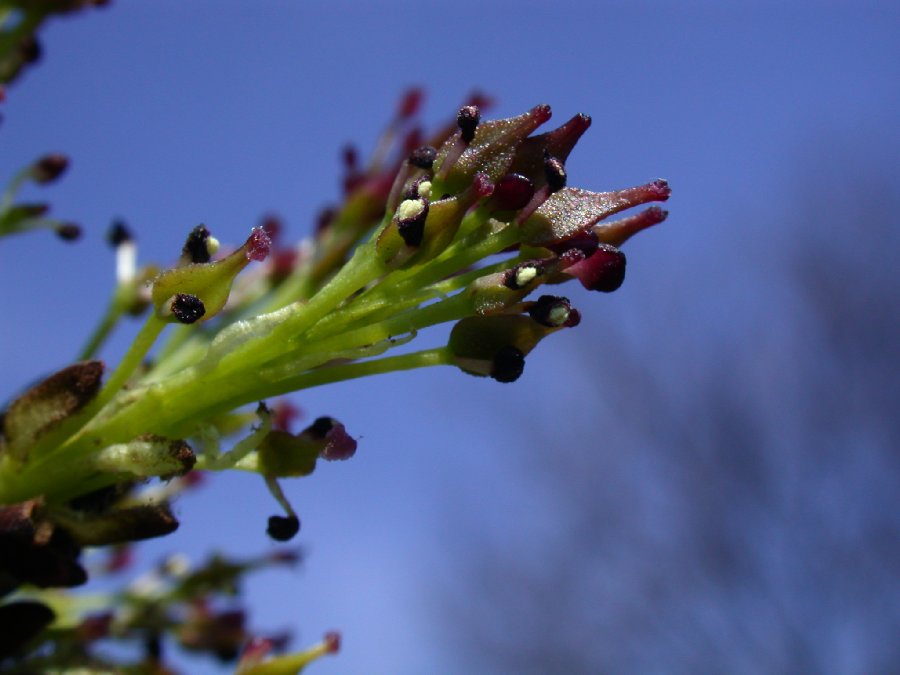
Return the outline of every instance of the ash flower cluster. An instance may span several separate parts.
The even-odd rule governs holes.
[[[579,325],[581,313],[551,287],[575,280],[588,290],[611,293],[623,284],[626,260],[620,248],[632,235],[664,220],[667,214],[656,205],[612,221],[616,213],[670,197],[666,181],[600,193],[570,186],[566,160],[592,119],[578,114],[551,131],[536,133],[552,117],[549,105],[538,105],[517,117],[483,120],[487,101],[478,96],[459,109],[454,122],[426,137],[415,123],[422,93],[413,89],[403,99],[367,167],[361,167],[357,151],[346,150],[343,203],[324,211],[311,238],[287,247],[279,220],[271,218],[252,230],[242,246],[223,253],[209,226],[193,227],[171,268],[138,265],[135,239],[123,222],[115,223],[108,238],[116,251],[116,285],[107,312],[81,353],[81,360],[30,389],[6,409],[0,439],[0,505],[36,513],[57,538],[9,544],[17,555],[55,555],[59,540],[67,543],[66,561],[76,567],[80,546],[133,540],[172,531],[177,524],[167,504],[178,489],[145,490],[143,507],[134,506],[135,490],[150,477],[190,476],[192,470],[257,472],[283,512],[268,518],[267,533],[280,542],[295,536],[302,523],[281,488],[281,479],[311,475],[319,461],[347,460],[357,451],[357,442],[338,420],[322,416],[296,434],[290,428],[290,415],[276,397],[310,387],[394,371],[442,365],[507,384],[521,377],[529,354],[547,335]],[[124,359],[109,374],[96,356],[121,317],[147,315]],[[445,343],[414,350],[408,346],[422,329],[441,324],[450,325]],[[41,162],[27,175],[53,181],[66,167],[59,159]],[[265,649],[249,649],[243,672],[256,672]],[[337,649],[332,636],[311,652],[310,658]]]
[[[139,477],[174,474],[168,443],[177,441],[192,449],[182,468],[251,470],[261,474],[287,513],[274,529],[286,539],[300,524],[276,483],[279,477],[311,473],[316,460],[352,456],[356,442],[335,422],[343,441],[326,441],[328,434],[273,429],[269,409],[260,405],[254,428],[227,453],[220,452],[221,439],[253,420],[240,407],[313,386],[390,371],[437,365],[451,365],[471,374],[511,383],[522,374],[527,354],[549,334],[578,325],[581,316],[566,297],[546,292],[529,299],[540,288],[576,280],[587,289],[610,293],[623,283],[626,256],[618,248],[635,233],[665,219],[665,212],[654,206],[618,220],[607,220],[613,214],[670,196],[665,180],[607,193],[569,187],[566,159],[592,120],[579,114],[549,132],[534,133],[552,117],[549,105],[539,105],[513,118],[483,121],[480,100],[461,107],[454,124],[425,139],[413,122],[421,94],[413,91],[404,98],[368,168],[360,169],[356,151],[347,151],[344,203],[324,214],[313,237],[298,248],[284,248],[280,223],[270,218],[230,254],[217,257],[219,244],[205,225],[191,229],[176,266],[161,271],[136,266],[134,240],[122,223],[115,224],[110,236],[121,268],[110,312],[112,319],[150,307],[148,318],[121,364],[100,384],[102,364],[92,359],[115,322],[107,317],[68,377],[58,374],[13,403],[6,416],[0,462],[0,499],[6,504],[44,496],[68,499]],[[420,329],[443,323],[452,325],[446,344],[396,355],[385,354],[413,340]],[[58,384],[90,372],[92,386],[83,396]],[[251,263],[264,263],[239,276]],[[154,346],[171,323],[162,345]]]

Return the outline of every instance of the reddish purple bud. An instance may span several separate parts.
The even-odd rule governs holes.
[[[247,246],[246,254],[247,260],[254,261],[261,261],[265,260],[271,250],[272,242],[270,237],[264,228],[260,227],[256,227],[252,231],[245,245]]]
[[[473,105],[462,106],[458,112],[457,119],[457,124],[461,132],[461,138],[466,145],[473,140],[477,126],[480,121],[480,111],[478,107]]]
[[[512,173],[503,176],[498,182],[493,195],[495,202],[500,210],[518,210],[526,206],[534,195],[534,183],[523,174]]]
[[[66,241],[74,241],[79,239],[82,234],[82,230],[79,225],[72,223],[63,223],[56,228],[55,232],[60,238]]]
[[[37,161],[33,167],[32,172],[35,182],[42,184],[49,183],[56,180],[65,172],[69,165],[69,158],[62,154],[51,154],[45,156]]]
[[[357,447],[357,441],[348,435],[343,424],[330,417],[318,417],[312,425],[305,430],[312,438],[325,440],[326,442],[319,452],[320,457],[328,461],[343,460],[349,459],[355,454]]]
[[[295,516],[282,516],[274,515],[269,517],[268,522],[267,533],[272,539],[282,542],[290,540],[299,532],[300,524],[299,518]]]
[[[325,447],[321,450],[320,455],[323,459],[330,461],[341,460],[346,460],[350,458],[355,454],[357,447],[357,441],[347,434],[346,430],[342,424],[336,424],[334,428],[327,434]]]
[[[421,106],[424,97],[424,93],[422,89],[418,87],[412,87],[405,92],[401,99],[398,107],[397,116],[400,119],[408,119],[417,114]]]
[[[565,273],[575,276],[586,289],[604,292],[611,292],[617,290],[622,284],[624,280],[626,264],[625,255],[615,247],[607,244],[600,244],[596,252],[588,258],[564,269]]]
[[[179,322],[186,324],[193,324],[206,314],[204,304],[197,296],[189,294],[176,294],[173,299],[170,305],[171,312]]]

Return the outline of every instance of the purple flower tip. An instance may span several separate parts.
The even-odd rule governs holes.
[[[329,653],[336,653],[340,650],[341,644],[341,634],[336,631],[328,631],[323,638]]]
[[[407,119],[412,117],[417,114],[421,106],[424,95],[423,90],[419,87],[410,87],[403,95],[400,101],[397,114],[399,119]]]
[[[671,196],[671,189],[666,179],[656,179],[647,185],[648,192],[654,195],[655,199],[659,201],[665,201]]]
[[[347,433],[343,424],[332,420],[333,426],[325,434],[326,443],[320,452],[320,456],[327,461],[347,460],[354,456],[357,448],[357,441]]]
[[[530,112],[532,117],[537,124],[542,124],[550,119],[552,115],[552,110],[550,105],[546,104],[541,104],[534,107]]]
[[[272,244],[271,238],[263,227],[255,227],[252,231],[245,244],[247,259],[251,261],[262,261],[266,259],[269,254]]]

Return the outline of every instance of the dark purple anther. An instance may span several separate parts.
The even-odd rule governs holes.
[[[56,234],[62,239],[66,241],[74,241],[80,238],[82,233],[82,229],[79,225],[72,223],[64,223],[56,228]]]
[[[298,516],[282,516],[274,515],[269,517],[268,522],[267,533],[272,539],[282,542],[290,540],[299,532],[300,526],[300,522]]]
[[[568,298],[549,295],[543,295],[532,304],[528,311],[531,318],[542,325],[553,328],[562,327],[573,327],[580,323],[580,313],[572,307]]]
[[[473,140],[476,129],[480,120],[480,112],[478,107],[473,105],[467,105],[460,109],[457,116],[457,124],[461,132],[461,138],[464,143],[468,144]]]
[[[424,227],[428,212],[428,202],[423,199],[408,199],[401,203],[397,210],[397,230],[407,246],[416,247],[421,244],[424,234]]]
[[[179,322],[186,324],[193,324],[205,315],[205,307],[202,301],[197,296],[189,294],[176,294],[173,299],[170,306],[171,312]]]
[[[107,240],[112,247],[116,248],[122,244],[133,240],[133,236],[122,219],[118,219],[113,222],[107,235]]]
[[[51,154],[45,156],[36,162],[33,169],[34,180],[42,184],[52,182],[61,176],[69,166],[69,160],[67,156],[60,154]]]
[[[524,369],[525,360],[523,352],[514,346],[507,346],[499,349],[495,354],[493,360],[493,366],[490,376],[498,382],[507,383],[516,381],[521,375]]]
[[[567,176],[564,164],[562,160],[556,157],[548,155],[544,160],[544,167],[546,180],[551,192],[557,192],[566,186],[567,180]]]
[[[519,290],[529,285],[535,279],[544,274],[544,267],[541,260],[524,262],[507,271],[503,278],[504,285],[512,290]]]
[[[534,196],[534,186],[531,180],[522,174],[513,173],[504,175],[497,183],[493,196],[498,208],[502,210],[518,210],[526,206]]]
[[[210,261],[211,257],[211,253],[208,246],[208,240],[210,237],[210,231],[204,225],[200,224],[191,231],[186,240],[182,250],[182,254],[193,263],[206,263]]]
[[[410,164],[418,168],[426,170],[430,170],[436,157],[436,148],[426,145],[413,150],[409,155],[408,160]]]

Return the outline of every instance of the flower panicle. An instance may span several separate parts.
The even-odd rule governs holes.
[[[620,248],[634,235],[664,221],[668,213],[655,204],[670,198],[669,183],[660,179],[635,187],[597,193],[574,185],[565,163],[593,121],[579,113],[551,131],[540,131],[553,112],[543,103],[517,116],[498,120],[486,119],[487,100],[476,96],[461,106],[450,125],[428,136],[417,121],[423,91],[411,88],[404,95],[367,165],[355,150],[346,150],[343,203],[324,212],[309,237],[295,246],[286,244],[283,220],[268,215],[237,249],[223,247],[206,224],[191,228],[168,268],[137,264],[136,236],[123,221],[115,221],[107,236],[116,257],[116,287],[107,313],[76,364],[46,379],[12,402],[5,414],[0,439],[0,504],[19,504],[10,517],[49,533],[39,547],[32,536],[21,548],[21,556],[49,556],[65,562],[63,583],[81,583],[84,573],[77,560],[81,546],[127,542],[172,531],[177,525],[169,502],[202,472],[237,470],[258,473],[281,510],[267,519],[266,533],[276,541],[296,537],[302,525],[283,482],[311,475],[322,462],[339,463],[356,455],[358,442],[337,419],[321,415],[296,433],[289,428],[297,413],[279,397],[315,386],[394,371],[438,365],[455,367],[468,374],[510,384],[524,375],[527,357],[545,337],[582,323],[582,311],[555,287],[575,281],[588,291],[615,292],[625,280],[626,257]],[[239,617],[197,609],[182,642],[233,654],[246,635]],[[270,643],[247,647],[239,673],[297,672],[307,662],[336,650],[339,640],[332,636],[308,651],[269,657]],[[96,356],[120,318],[144,313],[146,322],[118,367],[106,370]],[[69,162],[50,155],[30,169],[25,180],[50,182],[63,174]],[[427,328],[444,324],[449,335],[435,346],[401,349]],[[212,633],[228,627],[229,640],[210,643]],[[138,486],[155,476],[168,482],[139,491]]]

